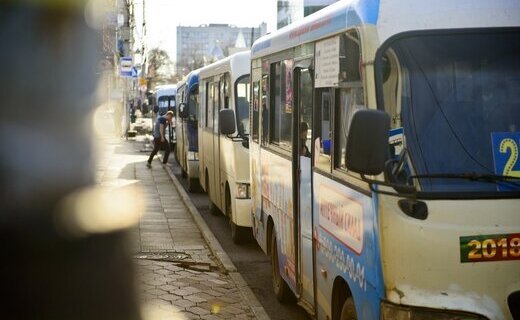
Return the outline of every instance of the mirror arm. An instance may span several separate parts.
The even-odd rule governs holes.
[[[226,134],[226,137],[230,139],[234,142],[237,142],[245,140],[237,134],[238,135],[233,136],[230,134]]]
[[[392,183],[385,182],[377,180],[367,178],[363,173],[361,175],[362,180],[368,183],[371,191],[376,193],[388,195],[395,196],[405,197],[411,199],[415,199],[417,195],[417,190],[415,186],[409,186],[400,184]],[[378,189],[374,187],[378,185],[389,187],[400,190],[404,190],[401,193],[397,192],[391,192],[378,190]]]

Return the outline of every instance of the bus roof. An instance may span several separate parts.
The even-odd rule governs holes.
[[[198,85],[199,79],[199,69],[196,70],[192,71],[187,75],[186,80],[187,88],[188,86],[189,90],[190,92],[194,87]]]
[[[175,95],[177,90],[177,85],[169,84],[167,85],[163,85],[156,87],[156,91],[155,93],[157,97],[163,96],[166,95]]]
[[[437,29],[474,28],[520,26],[520,0],[423,0],[419,1],[415,0],[341,0],[303,19],[259,39],[253,44],[252,55],[253,59],[328,37],[356,26],[367,25],[376,25],[380,43],[382,43],[393,35],[407,31]]]
[[[199,75],[201,79],[224,73],[229,72],[233,83],[239,78],[244,75],[249,74],[250,70],[250,50],[247,51],[239,52],[215,62],[211,64],[200,69]]]

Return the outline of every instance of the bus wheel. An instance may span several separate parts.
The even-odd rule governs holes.
[[[279,302],[284,303],[294,302],[295,298],[291,290],[285,281],[281,276],[279,266],[276,237],[276,232],[273,230],[271,238],[271,261],[273,282],[273,286],[274,292],[276,297]]]
[[[208,208],[210,212],[212,215],[216,215],[219,214],[219,210],[217,206],[212,202],[210,195],[210,185],[207,172],[206,173],[206,190],[208,197]]]
[[[347,298],[344,303],[341,311],[340,320],[358,320],[357,315],[356,313],[354,301],[352,297],[347,297]]]
[[[188,191],[194,193],[192,192],[196,192],[198,189],[198,182],[196,178],[188,178]]]
[[[234,223],[233,222],[231,218],[230,217],[231,235],[232,239],[235,244],[242,244],[248,242],[251,237],[251,233],[250,228],[244,227],[239,226]]]

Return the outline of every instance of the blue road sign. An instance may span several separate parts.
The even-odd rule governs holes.
[[[132,59],[131,57],[121,57],[120,60],[120,76],[123,77],[132,77],[132,70],[133,66]]]

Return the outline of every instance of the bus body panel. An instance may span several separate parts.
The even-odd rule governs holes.
[[[395,197],[381,197],[381,212],[386,212],[381,217],[381,238],[386,289],[386,295],[391,302],[402,304],[459,310],[482,314],[492,319],[508,319],[508,315],[502,310],[508,310],[507,297],[509,293],[520,289],[520,261],[497,261],[461,262],[468,259],[472,251],[462,253],[463,237],[470,237],[482,245],[486,239],[479,239],[487,234],[487,245],[474,253],[478,256],[497,256],[505,250],[507,255],[514,254],[511,244],[503,244],[498,246],[500,235],[515,234],[520,238],[520,220],[518,216],[519,210],[517,199],[501,200],[468,200],[460,201],[438,200],[426,201],[428,208],[428,220],[422,221],[408,217],[397,207]],[[392,259],[393,255],[399,256],[400,260]],[[520,246],[517,251],[520,256]]]
[[[260,151],[262,164],[261,173],[261,179],[262,209],[265,214],[273,219],[274,225],[274,231],[277,237],[277,244],[278,248],[280,273],[292,290],[296,292],[296,267],[295,244],[293,236],[294,232],[293,203],[293,190],[292,161],[263,149]]]
[[[372,197],[356,191],[342,184],[315,173],[313,187],[314,203],[313,214],[316,243],[316,261],[318,290],[318,296],[327,297],[330,302],[334,280],[338,277],[346,281],[352,294],[356,297],[355,302],[359,319],[379,319],[379,301],[384,297],[383,282],[379,258],[379,247],[377,216]],[[319,312],[321,320],[326,315],[330,316],[330,308],[322,308]],[[325,271],[327,276],[322,276]]]

